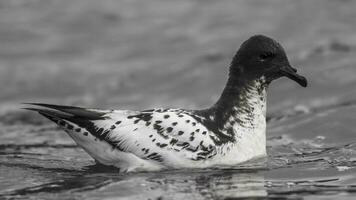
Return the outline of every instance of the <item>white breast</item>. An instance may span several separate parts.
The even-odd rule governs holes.
[[[251,109],[250,112],[242,113],[230,117],[229,122],[233,121],[237,119],[243,123],[234,123],[233,128],[235,135],[236,142],[233,144],[228,144],[221,147],[221,151],[227,152],[222,156],[218,162],[222,164],[231,165],[243,162],[254,158],[266,156],[266,93],[266,89],[263,89],[261,94],[256,90],[251,90],[245,95],[248,95],[248,104]],[[229,126],[228,122],[225,129]],[[241,108],[233,108],[237,110]]]

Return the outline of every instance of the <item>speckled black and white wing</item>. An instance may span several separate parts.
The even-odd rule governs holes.
[[[52,109],[53,110],[41,109],[30,109],[36,111],[50,119],[66,130],[67,133],[96,160],[102,164],[113,165],[124,168],[128,171],[135,168],[151,168],[154,170],[161,168],[199,167],[203,163],[216,156],[218,152],[214,143],[214,134],[206,128],[203,124],[199,123],[198,116],[194,116],[188,111],[177,109],[155,109],[142,111],[114,110],[102,110],[86,109],[75,107],[57,106],[45,104],[34,104],[36,105]]]
[[[175,109],[156,109],[154,110],[148,110],[140,112],[115,111],[107,115],[112,119],[111,132],[106,136],[109,140],[118,142],[116,147],[124,151],[131,152],[143,159],[154,160],[167,163],[172,162],[176,165],[180,162],[195,161],[208,159],[216,155],[216,151],[215,146],[211,138],[211,132],[194,118],[187,111]]]
[[[175,168],[186,167],[187,164],[191,165],[197,161],[211,158],[216,155],[216,149],[210,135],[209,130],[201,124],[197,122],[194,118],[185,111],[181,110],[168,110],[156,109],[139,112],[129,111],[113,111],[105,115],[106,120],[97,120],[93,122],[93,129],[89,132],[95,136],[111,144],[113,148],[123,152],[129,152],[142,159],[162,163],[166,166]]]

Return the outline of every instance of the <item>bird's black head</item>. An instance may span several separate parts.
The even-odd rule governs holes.
[[[230,76],[234,76],[243,77],[249,79],[256,79],[264,77],[267,83],[269,83],[273,80],[285,76],[295,81],[305,88],[307,86],[307,82],[306,78],[297,74],[297,70],[290,65],[287,57],[285,52],[283,48],[279,43],[272,39],[268,37],[261,35],[253,36],[244,42],[241,46],[234,57],[230,69]]]

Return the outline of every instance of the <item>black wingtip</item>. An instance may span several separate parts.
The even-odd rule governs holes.
[[[30,108],[26,107],[25,108],[21,108],[21,109],[33,111],[39,111],[39,109],[34,108]]]
[[[45,109],[31,108],[26,107],[24,108],[20,108],[26,110],[33,111],[37,112],[48,119],[56,123],[64,117],[62,116],[57,116],[59,115],[51,111]]]
[[[20,104],[26,105],[30,105],[41,106],[41,103],[37,103],[27,102],[23,102]]]
[[[38,112],[40,113],[41,112],[45,110],[41,109],[35,108],[26,107],[25,108],[21,108],[21,109],[26,110]]]
[[[55,116],[58,116],[63,117],[69,115],[73,117],[79,117],[85,119],[92,120],[96,120],[103,119],[103,116],[107,113],[105,112],[92,110],[79,107],[71,106],[58,105],[41,103],[22,103],[22,104],[34,106],[43,107],[44,108],[31,108],[27,110],[37,111],[40,112],[41,110],[45,110],[45,112]]]
[[[62,109],[81,109],[83,108],[72,106],[57,105],[53,104],[39,103],[34,103],[24,102],[26,103],[21,103],[25,105],[30,105],[44,107],[48,108],[61,110]]]

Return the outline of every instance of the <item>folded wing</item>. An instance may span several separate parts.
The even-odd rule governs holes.
[[[203,124],[199,123],[202,119],[197,120],[197,116],[193,116],[189,111],[178,109],[155,109],[142,111],[114,110],[107,110],[87,109],[69,106],[63,106],[44,104],[30,104],[45,108],[28,108],[38,112],[56,123],[72,134],[79,134],[79,139],[88,134],[96,139],[107,143],[109,148],[122,152],[131,153],[140,158],[145,160],[159,163],[164,161],[164,165],[169,165],[174,162],[175,167],[183,167],[187,162],[192,163],[201,160],[208,160],[217,154],[217,150],[212,139],[214,136]],[[95,143],[89,144],[92,146],[85,146],[87,142],[76,142],[85,149],[92,148]]]

